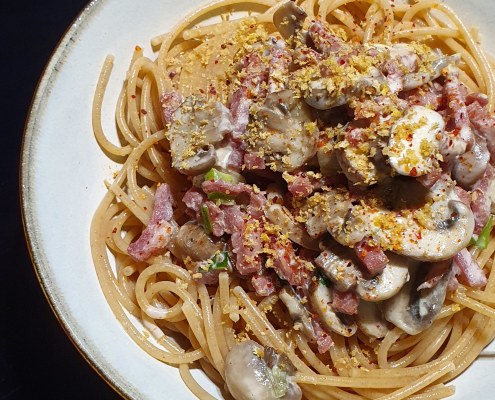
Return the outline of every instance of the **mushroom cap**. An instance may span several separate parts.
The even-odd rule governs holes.
[[[286,41],[291,37],[295,35],[297,31],[301,29],[303,23],[307,16],[306,12],[303,9],[296,5],[294,1],[287,1],[277,8],[273,15],[273,22],[279,32]]]
[[[194,223],[187,223],[182,225],[174,239],[174,246],[181,253],[182,258],[190,257],[192,261],[199,261],[208,260],[214,256],[219,251],[223,250],[223,245],[220,243],[215,243],[206,233],[202,227]]]
[[[411,335],[415,335],[427,329],[433,322],[435,318],[441,310],[446,296],[447,288],[451,273],[444,274],[437,284],[433,287],[424,289],[418,291],[417,289],[422,280],[426,269],[421,266],[411,270],[411,274],[412,278],[396,295],[382,303],[382,309],[385,319],[401,329]]]

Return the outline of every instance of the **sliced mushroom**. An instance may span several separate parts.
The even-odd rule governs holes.
[[[421,106],[412,106],[403,117],[398,120],[390,130],[390,136],[388,146],[388,161],[394,170],[401,175],[417,177],[429,173],[438,162],[440,145],[445,126],[445,123],[442,116],[434,110]]]
[[[356,287],[356,292],[359,296],[362,299],[369,302],[376,302],[388,299],[392,297],[400,291],[400,290],[409,279],[409,268],[413,261],[407,257],[403,257],[387,251],[387,257],[389,261],[381,273],[371,279],[359,278]]]
[[[295,369],[289,359],[284,355],[277,354],[272,348],[265,348],[252,340],[248,340],[235,345],[227,354],[225,366],[225,375],[226,383],[231,395],[237,400],[300,400],[302,397],[302,392],[299,386],[290,379],[295,374]]]
[[[358,281],[362,277],[362,273],[359,268],[355,253],[352,249],[341,245],[334,241],[326,241],[322,246],[322,251],[319,256],[315,259],[315,263],[321,268],[324,273],[334,284],[336,289],[340,291],[345,292],[355,287]]]
[[[289,238],[294,242],[305,248],[313,250],[319,250],[319,241],[311,237],[299,223],[294,220],[294,218],[287,208],[277,203],[267,203],[264,209],[265,216],[273,223],[279,226],[284,234],[288,234]]]
[[[182,225],[174,239],[174,255],[177,250],[183,259],[188,257],[193,261],[201,261],[210,259],[219,251],[223,249],[222,243],[215,243],[206,233],[202,227],[194,223],[187,223]]]
[[[219,102],[207,103],[202,99],[190,95],[175,112],[168,135],[172,158],[172,166],[187,175],[195,176],[208,170],[216,163],[217,159],[214,145],[222,141],[225,135],[233,130],[232,118],[228,109]]]
[[[341,244],[351,247],[367,236],[372,236],[382,249],[389,250],[401,255],[410,257],[419,261],[441,261],[452,257],[468,245],[474,230],[474,216],[470,208],[463,203],[454,190],[456,183],[447,178],[440,178],[424,197],[417,196],[421,202],[411,203],[406,199],[425,190],[415,181],[411,181],[408,191],[401,194],[402,198],[398,199],[395,210],[390,210],[385,207],[386,201],[370,192],[366,197],[358,198],[359,204],[352,202],[349,193],[343,188],[331,188],[317,199],[313,196],[308,199],[304,208],[310,215],[306,223],[307,231],[312,237],[314,232],[319,233],[316,228],[321,229],[321,220],[325,221],[329,233]]]
[[[387,322],[384,318],[382,313],[377,303],[370,302],[364,301],[360,301],[358,308],[357,320],[357,324],[360,330],[368,336],[375,338],[383,338],[387,334],[389,330]]]
[[[316,154],[318,136],[319,132],[316,125],[313,121],[311,110],[304,102],[294,96],[292,90],[282,90],[268,95],[263,105],[254,111],[254,123],[249,131],[247,141],[254,152],[262,152],[265,157],[265,161],[271,168],[280,172],[285,171],[292,171],[302,166]]]
[[[406,74],[403,79],[403,91],[411,90],[419,87],[440,77],[442,70],[449,65],[453,64],[457,64],[460,60],[460,54],[456,54],[452,55],[446,56],[441,56],[433,61],[430,66],[430,71]]]
[[[452,176],[462,188],[469,190],[479,179],[481,179],[485,171],[490,158],[490,154],[486,146],[486,143],[478,138],[470,150],[459,156],[455,160],[452,172]]]
[[[382,309],[385,319],[392,323],[410,335],[415,335],[425,330],[431,325],[443,306],[451,273],[444,274],[434,287],[423,289],[418,291],[417,288],[424,280],[424,275],[427,269],[421,266],[417,269],[412,269],[411,272],[412,279],[404,286],[398,294],[382,303]]]
[[[307,339],[311,341],[315,341],[316,336],[311,320],[311,316],[309,312],[303,305],[300,298],[298,297],[290,286],[285,286],[280,290],[279,295],[280,300],[284,303],[294,324],[297,324],[300,328],[303,334]]]
[[[294,1],[287,1],[277,8],[273,15],[273,22],[275,26],[284,39],[287,40],[294,36],[296,34],[301,31],[302,26],[307,16],[306,12],[302,8],[298,7]]]
[[[335,313],[332,308],[332,294],[331,289],[320,283],[317,283],[312,287],[310,297],[312,306],[321,318],[323,325],[327,328],[345,337],[349,337],[355,334],[357,329],[357,326],[355,322],[346,322]]]

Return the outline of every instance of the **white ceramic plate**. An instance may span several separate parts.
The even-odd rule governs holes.
[[[195,398],[183,384],[176,369],[168,366],[148,356],[128,337],[114,317],[101,292],[93,266],[89,245],[89,228],[92,215],[105,191],[103,181],[112,177],[116,166],[105,157],[95,141],[91,126],[91,103],[98,75],[105,56],[110,53],[115,56],[115,66],[103,108],[104,128],[108,132],[114,132],[114,105],[134,47],[138,43],[152,56],[149,39],[168,30],[179,19],[201,3],[196,0],[98,0],[92,2],[72,25],[54,54],[42,79],[35,97],[26,130],[22,155],[22,200],[25,224],[35,266],[48,300],[69,335],[81,352],[103,377],[123,395],[133,399],[190,399]],[[455,383],[457,387],[456,399],[493,399],[491,370],[495,372],[495,359],[489,355],[495,351],[493,343],[485,352]],[[488,0],[465,2],[461,0],[448,0],[462,17],[466,24],[479,26],[489,50],[495,49],[495,43],[489,39],[495,37],[495,2]],[[213,396],[220,397],[218,391],[209,384]]]

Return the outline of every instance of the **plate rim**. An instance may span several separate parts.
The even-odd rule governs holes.
[[[69,25],[52,51],[36,85],[26,116],[23,129],[18,170],[19,174],[19,199],[23,232],[32,266],[37,280],[56,320],[71,343],[77,351],[102,380],[124,399],[133,399],[132,390],[118,374],[111,374],[112,368],[101,355],[85,345],[77,330],[77,323],[70,322],[70,317],[62,302],[58,297],[55,289],[50,286],[48,277],[49,263],[43,248],[42,241],[39,236],[39,229],[33,209],[30,205],[34,196],[31,187],[34,177],[33,165],[31,161],[34,153],[36,139],[40,133],[38,119],[43,111],[43,100],[49,96],[52,85],[71,50],[76,36],[87,27],[91,19],[102,5],[103,0],[92,0],[79,12]]]

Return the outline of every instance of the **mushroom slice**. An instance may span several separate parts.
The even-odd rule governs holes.
[[[485,141],[478,138],[470,150],[459,156],[455,160],[452,172],[452,176],[457,182],[461,186],[465,189],[469,189],[480,179],[481,179],[485,171],[490,158],[490,154],[488,151]]]
[[[431,63],[430,68],[431,72],[421,72],[406,74],[403,78],[403,85],[402,90],[406,91],[414,89],[419,87],[440,77],[441,71],[449,65],[454,64],[454,65],[458,64],[461,58],[459,53],[447,56],[442,56],[436,59]]]
[[[439,155],[440,142],[443,136],[445,125],[443,118],[440,114],[433,110],[422,106],[412,106],[403,117],[396,122],[390,131],[390,136],[388,146],[388,153],[389,162],[392,167],[398,174],[413,177],[424,175],[431,171]]]
[[[237,400],[300,400],[302,397],[302,392],[299,386],[290,379],[295,374],[295,369],[287,356],[276,353],[274,349],[269,347],[265,348],[252,340],[248,340],[235,345],[227,355],[225,366],[225,377],[226,383],[231,395]]]
[[[289,238],[294,242],[305,248],[313,250],[319,250],[319,241],[311,237],[300,224],[295,221],[294,218],[287,208],[277,203],[267,203],[264,209],[265,216],[273,223],[279,226],[284,234],[288,234]]]
[[[389,329],[380,309],[377,303],[370,302],[364,301],[360,301],[358,308],[357,320],[357,324],[360,330],[368,336],[375,338],[383,338],[388,333]]]
[[[309,312],[303,305],[300,298],[298,297],[290,286],[286,286],[281,289],[279,293],[279,297],[286,307],[288,311],[292,321],[296,324],[300,326],[301,330],[304,335],[308,340],[313,341],[316,336],[311,320],[311,317]]]
[[[332,303],[332,294],[331,289],[322,284],[317,284],[312,287],[310,296],[311,300],[311,305],[321,318],[323,325],[327,328],[345,337],[349,337],[355,334],[357,329],[357,326],[355,322],[345,323],[333,310],[331,305]]]
[[[168,135],[172,158],[172,166],[184,174],[194,176],[204,172],[211,168],[217,161],[214,145],[222,141],[225,135],[233,130],[232,118],[228,109],[219,102],[207,103],[202,99],[194,96],[189,96],[175,112]]]
[[[206,233],[202,227],[194,223],[187,223],[182,225],[174,239],[174,250],[179,252],[183,259],[188,257],[193,261],[202,261],[211,259],[215,254],[223,249],[223,245],[220,243],[215,243]]]
[[[395,295],[404,285],[409,279],[409,267],[412,261],[412,260],[407,257],[403,257],[388,251],[387,256],[389,262],[380,274],[370,279],[366,279],[362,277],[358,279],[356,291],[360,298],[369,302],[376,302],[388,299]]]
[[[313,157],[316,153],[319,130],[314,122],[310,108],[301,100],[297,98],[290,89],[269,94],[261,107],[254,111],[254,120],[247,134],[246,141],[252,146],[249,150],[264,154],[266,163],[272,168],[280,172],[286,171],[290,172],[302,166]]]
[[[425,330],[431,325],[443,306],[451,273],[444,274],[434,287],[420,290],[417,290],[420,283],[424,281],[424,275],[426,268],[419,267],[418,269],[414,269],[410,272],[413,278],[400,290],[398,294],[382,303],[382,309],[385,319],[392,323],[410,335],[415,335]],[[419,268],[423,268],[423,271],[419,271]]]
[[[287,40],[294,36],[297,32],[301,31],[303,23],[307,16],[306,12],[301,8],[296,5],[294,1],[287,1],[277,8],[273,15],[273,22],[275,26],[284,39]]]
[[[341,245],[334,241],[326,241],[322,247],[322,251],[319,256],[315,259],[315,263],[322,269],[324,273],[334,284],[336,289],[340,291],[345,292],[355,287],[362,274],[357,264],[355,253],[352,249]]]

